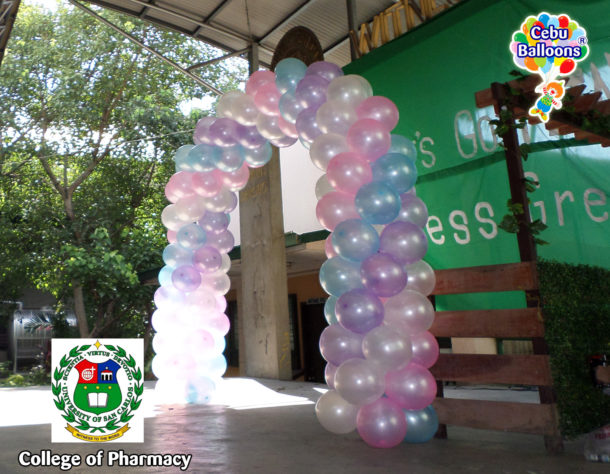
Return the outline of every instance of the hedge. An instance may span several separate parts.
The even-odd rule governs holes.
[[[595,388],[588,357],[598,354],[610,354],[610,271],[597,267],[582,265],[576,265],[540,260],[538,264],[541,296],[544,308],[546,337],[549,348],[552,373],[556,390],[561,432],[566,438],[572,438],[591,431],[610,422],[610,397],[603,394],[600,388]]]

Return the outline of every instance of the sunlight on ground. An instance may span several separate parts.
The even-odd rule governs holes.
[[[314,402],[305,397],[291,395],[279,393],[272,389],[253,379],[239,378],[232,378],[228,379],[224,379],[223,383],[218,387],[209,404],[216,405],[225,405],[232,409],[240,410],[289,406],[314,404]]]
[[[12,388],[0,388],[0,427],[50,424],[57,411],[54,405],[50,386],[44,387]],[[311,405],[315,402],[305,397],[280,393],[253,379],[239,378],[226,379],[218,387],[209,405],[218,405],[225,406],[230,409],[241,410],[302,405]],[[155,417],[159,412],[154,391],[154,383],[146,382],[140,410],[145,418]]]

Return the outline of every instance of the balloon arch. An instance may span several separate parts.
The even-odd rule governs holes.
[[[329,296],[324,309],[329,325],[321,335],[320,350],[327,363],[325,375],[329,390],[317,401],[316,414],[321,424],[332,433],[347,433],[356,429],[368,445],[391,448],[399,443],[429,441],[439,424],[432,405],[437,385],[429,370],[438,357],[438,346],[430,331],[435,312],[427,297],[435,286],[434,272],[423,259],[428,245],[423,228],[428,218],[426,205],[414,194],[416,149],[408,138],[390,133],[398,123],[398,108],[387,98],[374,95],[370,84],[361,76],[344,74],[338,65],[322,61],[307,66],[295,57],[281,60],[274,71],[256,71],[248,80],[244,91],[231,91],[220,97],[216,110],[218,117],[204,117],[197,123],[192,144],[180,147],[175,154],[176,171],[164,190],[170,203],[161,214],[169,243],[163,253],[164,265],[159,274],[160,287],[155,294],[156,310],[151,319],[155,330],[153,370],[158,379],[157,389],[164,402],[206,403],[227,368],[223,353],[228,326],[225,295],[229,289],[230,252],[235,242],[228,228],[230,212],[237,206],[237,192],[246,186],[250,168],[262,167],[271,159],[271,145],[284,148],[299,140],[309,151],[313,164],[325,172],[316,185],[318,220],[331,234],[326,242],[327,259],[320,269],[320,283]]]

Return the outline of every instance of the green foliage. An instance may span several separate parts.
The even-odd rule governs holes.
[[[588,363],[588,357],[598,354],[610,353],[610,271],[601,268],[582,265],[575,265],[546,261],[539,261],[538,265],[541,295],[545,311],[545,337],[548,343],[551,357],[551,366],[555,387],[557,391],[561,430],[564,435],[571,438],[589,432],[610,422],[610,397],[604,395],[600,389],[594,387],[591,370]]]
[[[4,362],[0,362],[0,379],[5,378],[9,376],[11,372],[11,362],[9,361],[2,361]]]
[[[19,387],[24,386],[26,385],[26,381],[25,377],[19,374],[13,374],[8,377],[4,383],[6,386],[13,387]]]
[[[51,292],[58,300],[57,312],[64,313],[81,294],[85,309],[73,308],[89,328],[88,335],[100,337],[142,337],[150,314],[153,288],[139,286],[137,273],[161,266],[161,254],[166,241],[160,215],[166,203],[163,190],[174,169],[173,152],[180,146],[190,141],[193,128],[202,110],[185,115],[181,108],[187,100],[209,98],[210,92],[76,8],[61,4],[55,13],[23,3],[17,17],[0,72],[0,292],[5,300],[17,300],[27,286]],[[174,61],[186,65],[218,56],[220,52],[202,43],[104,9],[101,14]],[[245,61],[235,60],[201,69],[202,77],[222,90],[234,89],[246,73]],[[57,321],[56,332],[70,332]]]

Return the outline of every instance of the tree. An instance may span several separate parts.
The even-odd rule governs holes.
[[[55,294],[61,307],[73,305],[82,338],[131,333],[141,335],[151,308],[152,289],[140,286],[137,273],[160,266],[165,237],[159,213],[166,204],[162,189],[173,171],[172,154],[180,145],[191,142],[191,131],[201,111],[185,116],[179,107],[190,99],[209,95],[205,89],[82,12],[64,6],[53,12],[22,4],[0,72],[0,247],[1,290],[7,295],[14,295],[30,283]],[[136,20],[105,12],[104,16],[178,63],[186,64],[221,55],[212,48]],[[222,90],[233,89],[245,73],[245,64],[235,61],[206,68],[202,77]]]

